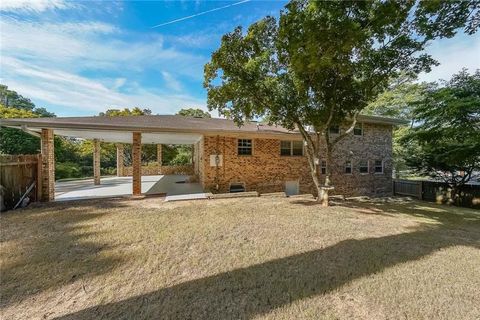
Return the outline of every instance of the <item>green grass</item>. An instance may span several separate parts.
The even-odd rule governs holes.
[[[326,209],[307,198],[260,198],[212,200],[166,203],[157,198],[138,200],[107,200],[55,203],[8,213],[1,217],[1,310],[3,319],[96,319],[176,318],[181,319],[320,319],[480,319],[480,211],[413,201],[356,201],[338,202]]]

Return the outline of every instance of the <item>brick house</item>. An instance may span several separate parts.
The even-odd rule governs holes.
[[[167,115],[153,116],[103,117],[49,118],[21,119],[2,119],[2,126],[16,127],[42,137],[43,169],[42,187],[45,200],[53,200],[54,178],[53,137],[55,135],[95,140],[94,163],[95,183],[100,183],[100,141],[117,143],[118,152],[117,163],[117,175],[133,175],[132,188],[133,194],[140,194],[141,176],[151,174],[168,174],[176,171],[161,165],[147,168],[141,166],[140,149],[142,144],[157,144],[161,153],[161,144],[192,144],[194,148],[191,171],[198,179],[205,191],[216,193],[239,191],[256,191],[263,193],[284,191],[288,194],[307,193],[315,192],[300,133],[277,126],[270,126],[251,121],[239,128],[232,120],[196,118]],[[352,134],[337,144],[330,169],[332,183],[335,187],[334,194],[352,195],[389,195],[392,191],[392,127],[404,123],[398,120],[381,117],[367,116],[358,116],[359,123]],[[132,168],[123,167],[123,147],[125,143],[132,143]],[[325,170],[325,159],[319,159],[321,183]],[[330,133],[334,136],[346,129],[341,126],[330,128]]]

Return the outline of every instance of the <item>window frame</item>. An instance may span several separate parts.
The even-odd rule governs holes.
[[[374,171],[373,169],[374,174],[380,175],[384,174],[384,160],[382,159],[380,160],[376,159],[378,160],[374,160]],[[377,170],[376,172],[377,166],[376,162],[379,161],[381,162],[381,170],[382,168],[381,172],[377,172]]]
[[[362,121],[361,123],[357,123],[354,128],[353,131],[353,135],[359,137],[363,136],[364,134],[364,126]],[[360,128],[360,134],[356,134],[356,130],[358,125]]]
[[[327,162],[324,158],[323,160],[320,160],[320,170],[322,175],[326,175],[327,166]]]
[[[352,160],[346,160],[344,164],[344,174],[348,175],[352,175],[353,173],[353,164]],[[347,172],[347,168],[348,168],[350,172]],[[349,163],[349,166],[347,166],[347,163]]]
[[[303,157],[305,153],[304,150],[304,146],[303,141],[297,140],[280,140],[280,156],[283,157]],[[294,142],[299,142],[302,144],[301,153],[300,155],[296,154],[294,154]],[[286,148],[282,148],[282,143],[289,143],[289,154],[282,154],[282,150],[286,150]]]
[[[334,135],[339,135],[341,131],[340,126],[338,125],[333,125],[328,128],[328,130],[329,134]],[[334,131],[338,131],[336,132],[332,132],[333,127],[334,128],[338,129]]]
[[[237,141],[237,156],[251,156],[253,155],[254,143],[254,139],[242,138],[238,138]],[[239,152],[240,148],[249,148],[245,146],[240,146],[240,141],[242,141],[243,140],[249,140],[250,142],[250,154],[243,154]]]
[[[359,170],[359,174],[364,175],[368,175],[370,172],[370,160],[360,160],[359,163],[359,167],[358,165]],[[366,161],[366,166],[367,170],[366,172],[362,172],[361,170],[362,166],[363,168],[366,167],[361,165],[362,161]]]

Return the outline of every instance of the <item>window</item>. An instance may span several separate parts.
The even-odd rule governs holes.
[[[338,125],[333,125],[335,126],[331,126],[329,129],[329,133],[332,134],[338,134],[340,133],[340,129]]]
[[[361,160],[359,164],[359,172],[362,174],[370,173],[369,172],[368,160]]]
[[[363,134],[363,123],[359,123],[361,124],[356,124],[356,127],[355,125],[353,132],[354,130],[354,135],[358,136],[362,136]]]
[[[352,174],[352,162],[349,160],[345,162],[345,174]]]
[[[326,174],[326,166],[327,168],[326,160],[322,160],[321,163],[321,174]]]
[[[238,139],[238,155],[252,155],[252,140],[250,139]]]
[[[280,152],[281,155],[283,156],[287,156],[291,155],[291,141],[281,141]]]
[[[303,142],[301,141],[281,141],[280,146],[280,154],[283,156],[303,156]]]
[[[383,173],[383,160],[375,160],[374,172],[377,173]]]
[[[303,141],[293,141],[292,144],[292,155],[295,156],[303,156]]]

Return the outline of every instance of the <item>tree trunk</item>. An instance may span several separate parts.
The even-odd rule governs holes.
[[[322,206],[328,207],[329,205],[329,191],[334,189],[331,185],[330,177],[331,173],[330,166],[332,162],[331,155],[331,146],[327,141],[326,146],[326,166],[325,170],[326,170],[324,186],[322,188],[320,203],[322,204]]]

